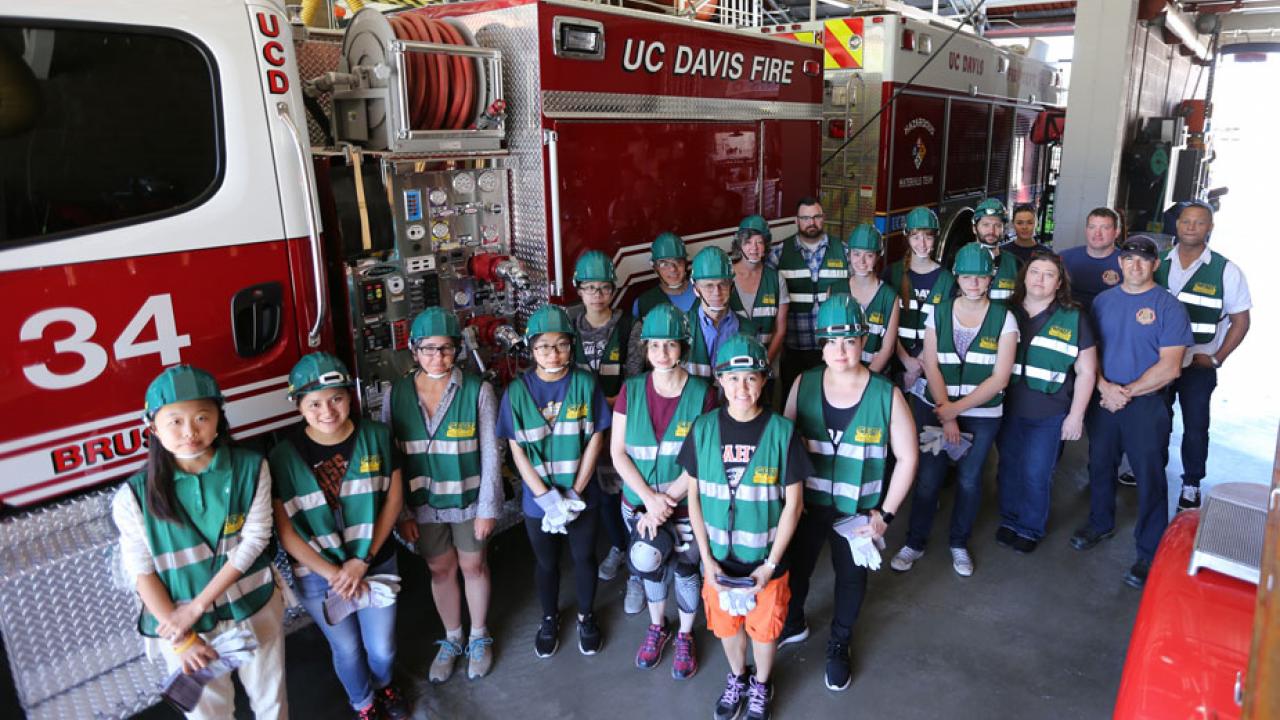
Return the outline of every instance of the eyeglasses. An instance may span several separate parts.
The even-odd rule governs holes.
[[[822,222],[825,218],[825,214],[817,214],[815,215],[797,215],[797,220],[803,222]]]
[[[608,284],[586,284],[578,286],[578,291],[580,295],[605,295],[611,293],[614,289],[612,285]]]
[[[681,269],[685,261],[669,259],[662,259],[655,262],[655,267],[659,269],[670,270]]]
[[[455,345],[420,345],[415,349],[419,353],[428,356],[436,356],[453,355],[457,349]]]
[[[554,352],[569,352],[573,346],[572,342],[566,340],[562,340],[553,344],[541,343],[533,346],[532,350],[536,353],[545,355]]]

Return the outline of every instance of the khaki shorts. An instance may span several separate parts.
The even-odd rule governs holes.
[[[418,524],[419,535],[417,546],[420,555],[425,559],[434,558],[454,548],[461,552],[480,553],[485,549],[487,541],[477,541],[474,532],[474,519],[456,523],[440,523]]]

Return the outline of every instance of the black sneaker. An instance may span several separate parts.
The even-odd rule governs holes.
[[[1118,474],[1117,481],[1119,485],[1127,487],[1136,487],[1137,485],[1136,476],[1131,472]]]
[[[1201,505],[1201,494],[1199,485],[1183,484],[1181,490],[1176,510],[1180,511],[1199,508]]]
[[[1116,534],[1114,529],[1104,532],[1097,532],[1087,525],[1075,531],[1070,540],[1070,543],[1073,548],[1080,551],[1088,550],[1096,546],[1103,540],[1111,538]]]
[[[1149,574],[1150,564],[1147,560],[1137,560],[1124,577],[1124,582],[1133,588],[1141,590],[1144,586]]]
[[[588,612],[578,620],[579,649],[581,653],[588,656],[596,654],[601,649],[603,640],[601,632],[594,619],[593,613]]]
[[[410,717],[411,708],[400,692],[392,685],[388,685],[375,692],[376,704],[380,706],[383,716],[389,720],[405,720]]]
[[[804,619],[802,618],[797,623],[789,619],[785,622],[777,642],[777,648],[781,648],[787,645],[801,642],[805,640],[809,637],[810,632]]]
[[[772,688],[769,683],[759,681],[753,674],[750,678],[747,699],[747,709],[746,720],[769,720],[771,714],[769,705],[772,699]]]
[[[552,614],[543,618],[535,639],[535,653],[540,658],[549,658],[558,650],[559,638],[558,618]]]
[[[851,671],[848,645],[837,640],[833,639],[827,643],[825,681],[827,689],[835,691],[842,691],[848,688],[851,680]]]
[[[1000,545],[1012,548],[1018,536],[1016,532],[1007,527],[1000,526],[995,534],[995,541]]]
[[[751,676],[752,669],[748,667],[747,672],[740,676],[735,675],[731,672],[727,674],[726,686],[715,707],[713,716],[714,720],[737,720],[747,704],[748,686],[748,681]]]
[[[1038,541],[1018,535],[1016,535],[1010,546],[1015,551],[1022,554],[1030,554],[1038,547]]]

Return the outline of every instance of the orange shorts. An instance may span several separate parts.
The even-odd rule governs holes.
[[[713,588],[710,577],[705,579],[702,594],[708,627],[717,638],[726,639],[735,636],[745,623],[746,631],[749,637],[756,642],[767,643],[776,641],[781,634],[790,598],[790,593],[787,576],[785,572],[782,576],[774,578],[755,595],[756,605],[746,616],[734,616],[721,609],[717,591]]]

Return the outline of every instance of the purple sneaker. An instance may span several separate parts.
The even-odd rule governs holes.
[[[636,655],[635,663],[638,668],[645,669],[650,669],[659,664],[666,646],[673,636],[667,626],[650,624],[645,638]]]
[[[674,657],[672,669],[672,677],[677,680],[682,680],[690,678],[696,674],[698,667],[695,642],[691,633],[676,633],[674,648]]]

